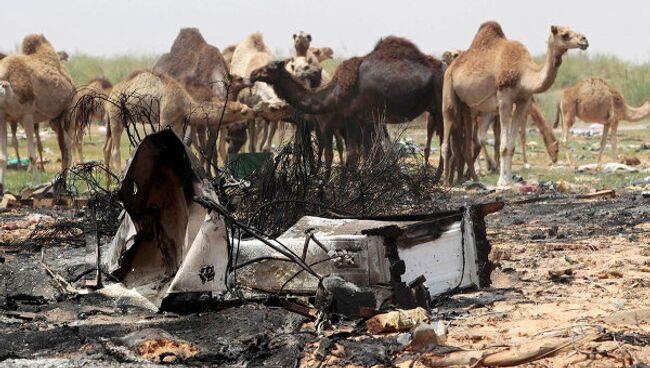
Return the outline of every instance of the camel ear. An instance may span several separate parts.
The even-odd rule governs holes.
[[[297,34],[294,33],[293,36],[294,41],[297,37]]]
[[[310,34],[309,35],[308,33],[307,38],[310,43],[312,40],[312,38]]]
[[[555,36],[558,32],[558,27],[554,25],[552,25],[551,27],[551,31]]]

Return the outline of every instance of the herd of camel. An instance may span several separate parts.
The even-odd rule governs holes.
[[[17,153],[16,126],[20,123],[25,131],[32,174],[38,182],[36,151],[42,156],[37,124],[47,121],[56,133],[63,169],[69,168],[73,149],[83,161],[82,140],[89,121],[104,121],[107,129],[104,153],[106,166],[115,171],[121,170],[120,138],[124,129],[134,122],[172,128],[186,143],[196,147],[207,170],[217,151],[222,160],[227,152],[238,152],[248,139],[250,151],[269,150],[276,131],[284,132],[285,123],[305,122],[315,133],[319,157],[329,169],[334,157],[333,140],[342,162],[352,166],[369,154],[378,134],[386,134],[382,124],[404,123],[424,114],[427,128],[427,141],[424,154],[428,164],[433,134],[440,136],[440,159],[437,175],[443,175],[445,185],[468,178],[478,180],[474,164],[482,151],[490,169],[499,169],[498,187],[508,187],[512,181],[512,162],[517,131],[525,142],[526,119],[530,115],[543,136],[551,161],[556,162],[559,154],[558,142],[533,97],[549,89],[556,78],[564,54],[571,48],[588,49],[586,37],[566,27],[552,26],[547,42],[548,48],[543,64],[535,64],[524,44],[506,38],[499,23],[490,21],[481,25],[468,50],[447,50],[441,60],[423,53],[409,40],[393,36],[381,39],[369,54],[343,60],[331,76],[323,69],[320,63],[333,57],[333,49],[311,47],[311,35],[302,31],[293,35],[295,56],[284,60],[276,60],[260,33],[253,33],[240,43],[220,50],[206,42],[196,28],[181,29],[169,52],[160,57],[152,69],[135,71],[114,86],[105,78],[98,78],[77,89],[63,62],[68,55],[56,51],[43,35],[26,35],[19,53],[1,57],[0,63],[0,194],[3,188],[7,163],[7,122],[12,127],[13,141]],[[619,91],[600,78],[590,78],[564,90],[559,101],[555,127],[562,121],[561,142],[570,163],[571,159],[567,144],[569,131],[576,118],[604,125],[599,158],[600,163],[610,127],[612,148],[616,156],[616,132],[620,120],[637,121],[650,115],[650,98],[639,107],[628,106]],[[496,135],[494,159],[487,153],[485,139],[490,125]]]

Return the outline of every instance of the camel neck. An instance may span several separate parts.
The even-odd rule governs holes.
[[[562,50],[552,46],[549,41],[545,59],[543,64],[535,76],[533,85],[530,87],[533,94],[544,92],[549,89],[554,82],[556,78],[562,59],[561,59],[566,50]]]
[[[650,99],[647,99],[641,106],[637,107],[633,107],[626,104],[625,103],[624,120],[632,122],[636,122],[644,119],[650,115]]]
[[[323,86],[313,90],[306,87],[292,76],[291,74],[283,70],[280,77],[275,81],[270,83],[278,96],[283,99],[296,108],[306,113],[315,114],[321,114],[331,112],[335,110],[339,101],[337,83],[333,81]]]

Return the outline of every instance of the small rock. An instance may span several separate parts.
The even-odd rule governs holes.
[[[532,235],[531,238],[533,240],[537,240],[546,239],[546,235],[543,233],[539,232]]]

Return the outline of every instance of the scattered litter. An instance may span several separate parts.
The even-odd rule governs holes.
[[[418,307],[410,310],[397,310],[386,313],[375,315],[366,321],[366,326],[369,332],[372,334],[386,333],[409,330],[421,322],[426,322],[431,321],[427,311],[424,308]]]
[[[620,163],[630,166],[637,166],[641,164],[641,160],[637,157],[631,156],[625,156],[621,158]]]

